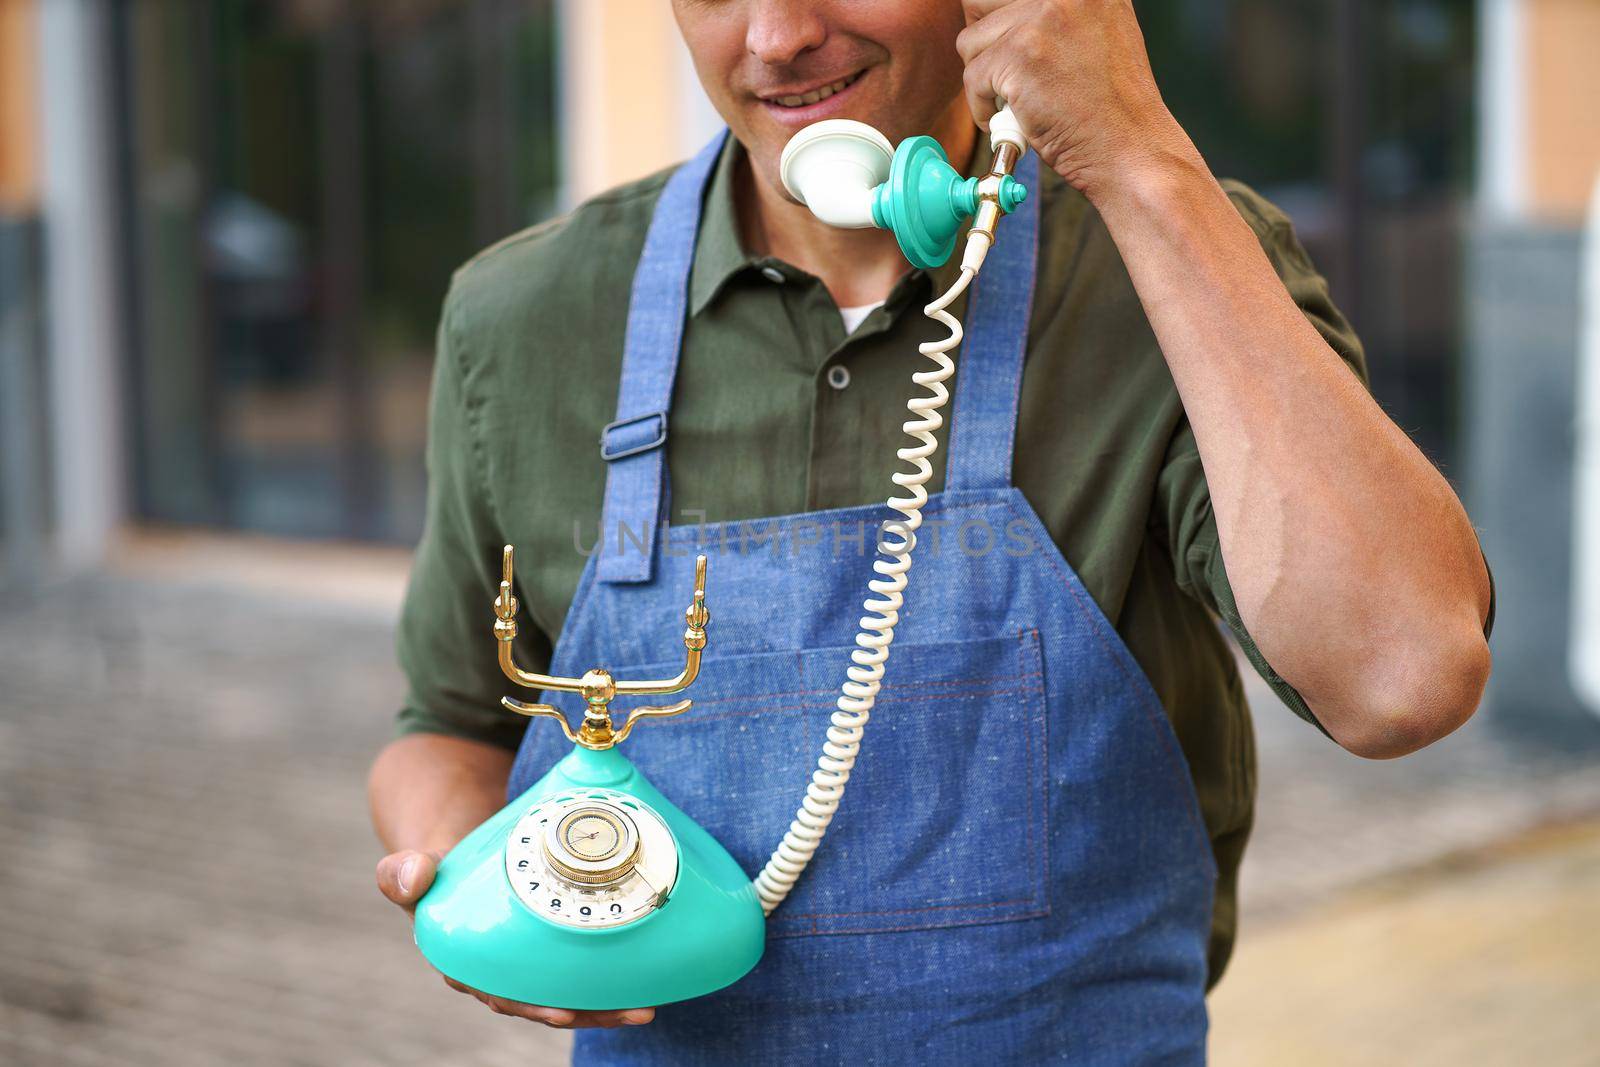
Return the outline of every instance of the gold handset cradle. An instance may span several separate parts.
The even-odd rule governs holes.
[[[677,693],[696,680],[707,643],[706,557],[696,559],[692,602],[686,612],[685,665],[676,678],[622,682],[598,667],[577,678],[543,675],[516,666],[512,646],[518,631],[512,548],[507,545],[494,615],[500,667],[520,687],[581,694],[586,705],[582,727],[575,732],[557,707],[505,698],[504,706],[521,714],[555,719],[574,746],[548,772],[460,842],[440,863],[433,885],[415,912],[414,932],[419,948],[435,967],[457,982],[510,1000],[581,1010],[644,1007],[685,1000],[725,987],[749,972],[762,957],[766,923],[754,885],[727,850],[649,782],[617,747],[639,721],[684,713],[692,702],[632,708],[620,729],[613,729],[609,704],[618,696]]]
[[[684,636],[686,659],[684,670],[672,680],[619,681],[603,668],[591,669],[580,678],[549,676],[521,669],[515,662],[512,644],[519,631],[515,617],[520,604],[514,594],[514,550],[508,543],[503,550],[502,581],[493,606],[497,617],[493,630],[499,642],[498,658],[502,671],[516,684],[532,689],[579,693],[585,701],[585,718],[579,731],[573,731],[563,711],[551,705],[524,702],[503,696],[502,705],[518,714],[555,718],[570,741],[589,750],[604,751],[625,740],[635,725],[643,719],[676,716],[693,706],[690,698],[665,706],[645,706],[632,709],[620,729],[613,729],[609,703],[618,696],[673,694],[687,688],[698,676],[702,651],[707,645],[706,627],[710,617],[705,601],[707,559],[703,554],[696,559],[694,590],[691,604],[685,611],[687,626]]]

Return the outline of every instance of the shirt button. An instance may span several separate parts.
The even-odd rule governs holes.
[[[851,379],[850,373],[846,367],[836,363],[828,369],[826,379],[829,385],[836,390],[843,390],[848,387]]]
[[[775,267],[770,265],[761,268],[760,273],[769,280],[775,283],[781,284],[785,282],[786,278],[782,271]]]

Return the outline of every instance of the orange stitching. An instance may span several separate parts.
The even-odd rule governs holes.
[[[1040,691],[1043,685],[1021,686],[1014,688],[993,688],[980,682],[962,682],[962,688],[952,688],[939,692],[916,692],[923,700],[934,701],[963,697],[974,694],[1006,695],[1022,692]],[[839,693],[838,689],[830,688],[823,690],[799,691],[768,694],[752,697],[730,696],[695,701],[694,708],[715,707],[725,705],[758,705],[765,701],[798,696],[829,696]],[[1019,682],[1042,681],[1041,675],[1016,675],[1014,680]],[[777,710],[811,705],[793,705],[778,708],[752,707],[751,712]],[[895,692],[886,687],[884,691],[890,694],[889,699],[881,702],[888,703],[894,699]],[[910,690],[910,686],[899,686],[901,693]],[[698,721],[706,721],[703,716]]]
[[[819,713],[825,710],[831,714],[833,705],[820,706],[812,704],[794,704],[755,708],[747,712],[727,712],[695,716],[692,708],[690,715],[682,720],[684,724],[720,722],[743,718],[754,718],[760,715],[771,715],[810,711]],[[929,702],[984,693],[997,696],[1008,696],[1013,694],[1039,692],[1036,688],[998,690],[977,688],[958,694],[939,694],[930,698]]]
[[[784,932],[775,929],[773,936],[852,934],[945,928],[993,921],[987,917],[965,922],[946,923],[939,927],[916,925],[891,926],[871,929],[822,930],[817,920],[866,918],[876,916],[922,914],[963,909],[982,911],[1036,904],[1036,897],[994,902],[967,902],[903,908],[859,910],[822,913],[816,912],[789,912],[778,917],[782,921],[808,920],[809,929]],[[1036,884],[1048,884],[1048,862],[1042,864],[1035,832],[1037,794],[1048,789],[1048,760],[1042,767],[1044,777],[1037,787],[1027,791],[1028,801],[1026,828],[1031,867]],[[1037,679],[1041,684],[1002,690],[988,690],[998,695],[1026,693],[1044,697],[1042,670],[1016,676],[1020,679]],[[1028,647],[1027,638],[1039,639],[1037,627],[1016,631],[1014,655],[1020,668]],[[1035,766],[1037,736],[1029,730],[1027,743],[1028,763],[1031,772]],[[1048,896],[1043,910],[1012,917],[1012,921],[1049,914]],[[1031,716],[1047,729],[1048,715],[1041,702],[1038,714]],[[1049,814],[1045,804],[1045,818]]]
[[[1106,655],[1137,694],[1141,686],[1147,691],[1136,702],[1148,717],[1155,721],[1159,742],[1165,754],[1181,776],[1179,781],[1188,780],[1193,791],[1192,776],[1187,761],[1176,747],[1176,738],[1164,709],[1152,697],[1147,676],[1135,678],[1128,670],[1127,666],[1108,643],[1101,627],[1092,624],[1088,628]],[[1041,554],[1063,585],[1092,623],[1094,614],[1098,613],[1107,626],[1112,625],[1092,599],[1089,608],[1084,608],[1083,601],[1087,594],[1081,585],[1081,578],[1075,582],[1068,579],[1051,552],[1047,551]],[[1187,805],[1189,818],[1198,834],[1205,854],[1212,854],[1211,842],[1196,803]],[[1151,715],[1151,703],[1156,704],[1155,712],[1159,719]],[[1043,524],[1034,512],[1034,520],[1042,528]],[[1043,530],[1048,538],[1050,531]],[[1017,514],[1026,521],[1028,517]]]
[[[798,919],[841,918],[861,916],[900,914],[911,914],[942,910],[953,910],[962,908],[981,909],[991,909],[1033,903],[1032,898],[979,903],[956,903],[903,908],[862,910],[826,913],[793,913],[790,917]]]
[[[699,707],[727,703],[745,703],[783,698],[832,695],[841,691],[837,685],[826,688],[805,690],[789,690],[751,695],[739,695],[696,700],[695,706]],[[971,678],[918,682],[909,681],[889,683],[884,686],[884,691],[905,690],[920,692],[938,687],[964,687],[963,691],[975,688],[983,690],[983,683]],[[1042,680],[1042,671],[1014,676],[1017,681]],[[644,668],[626,668],[632,671],[646,671],[655,666],[646,664]],[[1018,631],[1019,635],[1038,632],[1036,630]],[[712,666],[717,661],[713,661],[704,667]],[[1001,692],[993,689],[984,691]]]
[[[788,930],[776,928],[782,919],[772,920],[773,927],[769,927],[769,938],[784,938],[806,936],[851,936],[867,934],[922,931],[932,929],[947,929],[980,925],[993,925],[1002,922],[1015,922],[1050,916],[1051,910],[1047,904],[1043,908],[1000,919],[986,916],[949,922],[940,927],[931,927],[920,925],[900,925],[832,930],[819,929],[815,922],[810,923],[808,929]]]

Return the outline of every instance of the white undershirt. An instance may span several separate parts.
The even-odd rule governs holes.
[[[871,312],[882,305],[883,301],[879,301],[870,304],[839,308],[847,337],[854,332]]]

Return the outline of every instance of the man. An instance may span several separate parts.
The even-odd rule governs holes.
[[[674,9],[704,86],[732,133],[699,199],[664,202],[665,173],[616,190],[487,250],[458,272],[444,311],[430,424],[428,515],[398,638],[412,694],[370,780],[383,893],[408,910],[428,888],[439,856],[557,758],[555,741],[497,707],[503,690],[487,622],[501,544],[515,543],[524,559],[520,595],[535,621],[517,647],[525,666],[617,667],[671,656],[669,545],[650,540],[659,571],[642,583],[608,579],[584,552],[614,550],[607,482],[664,456],[670,476],[647,483],[664,523],[806,518],[884,499],[919,343],[944,335],[917,311],[951,282],[956,267],[910,272],[889,233],[825,227],[782,191],[778,156],[794,131],[826,116],[862,120],[898,140],[931,132],[963,173],[982,173],[997,97],[1011,106],[1040,164],[1028,204],[1039,247],[1006,273],[994,258],[1027,233],[1006,218],[975,298],[1032,282],[1032,300],[1004,332],[968,338],[958,361],[950,451],[936,456],[930,492],[949,487],[947,513],[986,506],[1039,535],[1026,559],[945,551],[916,568],[879,709],[835,826],[791,899],[773,914],[763,964],[724,993],[655,1011],[574,1012],[477,996],[493,1010],[583,1032],[578,1057],[653,1062],[875,1061],[899,1055],[1122,1063],[1203,1058],[1203,989],[1220,974],[1233,940],[1235,877],[1252,816],[1254,751],[1239,680],[1209,612],[1220,615],[1286,704],[1358,756],[1395,758],[1450,733],[1473,712],[1489,672],[1490,580],[1466,516],[1447,484],[1366,393],[1361,349],[1280,213],[1244,186],[1219,184],[1161,101],[1127,0],[927,0],[890,3],[676,0]],[[871,563],[836,550],[757,565],[713,554],[708,684],[739,697],[739,679],[711,669],[770,653],[796,673],[750,697],[754,708],[629,740],[640,767],[755,873],[799,798],[832,703],[805,666],[819,645],[848,646]],[[653,215],[699,211],[680,346],[635,352],[622,315]],[[602,459],[593,444],[639,364],[670,381],[670,434],[645,458]],[[717,581],[726,572],[761,585],[766,606]],[[762,702],[769,690],[808,694],[793,710]],[[787,611],[791,587],[815,607]]]

